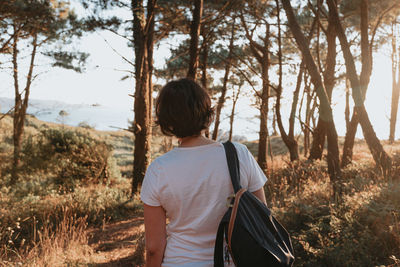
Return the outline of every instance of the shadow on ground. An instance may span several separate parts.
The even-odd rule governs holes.
[[[97,266],[101,267],[106,266],[144,266],[144,235],[143,216],[130,219],[105,225],[103,228],[91,230],[89,234],[90,238],[89,241],[89,245],[93,248],[97,255],[96,256],[97,261],[90,266]]]

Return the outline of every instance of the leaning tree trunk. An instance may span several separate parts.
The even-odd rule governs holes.
[[[281,0],[287,16],[290,29],[302,54],[313,84],[314,84],[317,95],[320,101],[320,114],[321,120],[327,124],[328,132],[328,155],[327,159],[328,163],[328,170],[331,181],[335,183],[340,179],[341,172],[339,164],[339,151],[337,138],[337,134],[334,122],[328,94],[327,93],[317,66],[312,56],[305,37],[296,19],[291,5],[289,0]],[[334,189],[336,193],[336,188],[334,188]]]
[[[149,87],[151,83],[152,58],[149,58],[152,54],[153,41],[148,40],[153,40],[154,24],[154,8],[156,0],[149,0],[147,7],[147,19],[145,19],[144,11],[143,0],[136,1],[132,1],[132,10],[134,18],[133,25],[135,56],[135,90],[134,111],[135,115],[134,124],[135,143],[134,154],[132,190],[132,196],[136,193],[142,183],[150,158],[151,136],[151,109],[150,105],[151,101],[151,90]]]
[[[197,69],[198,65],[198,47],[200,31],[201,24],[201,20],[203,9],[203,0],[194,0],[193,19],[191,25],[190,32],[191,40],[190,38],[189,57],[190,55],[187,77],[192,79],[195,80],[196,78]]]
[[[351,53],[349,44],[343,28],[340,22],[336,4],[334,0],[327,0],[330,12],[334,15],[335,19],[334,18],[337,33],[342,49],[345,61],[347,76],[351,83],[352,91],[352,96],[355,104],[354,111],[361,125],[365,139],[377,166],[381,169],[384,175],[390,174],[391,166],[391,159],[385,151],[375,133],[364,106],[365,93],[372,67],[372,60],[371,51],[367,51],[366,44],[364,43],[368,42],[368,0],[361,0],[361,24],[362,46],[362,61],[363,69],[361,75],[361,80],[358,78],[353,56]]]
[[[396,40],[397,36],[395,32],[394,26],[392,26],[392,88],[391,109],[390,124],[389,143],[393,143],[395,139],[395,133],[397,118],[399,101],[400,91],[400,44],[398,48]],[[397,82],[396,79],[396,68],[397,70]]]
[[[24,90],[24,98],[22,99],[22,92],[19,91],[18,72],[18,49],[17,45],[19,40],[19,34],[15,34],[13,40],[13,52],[12,56],[15,97],[14,115],[13,122],[13,146],[14,144],[13,162],[11,175],[11,179],[10,183],[13,184],[18,180],[17,171],[20,164],[20,157],[24,127],[26,112],[27,111],[31,84],[33,77],[33,72],[36,53],[37,47],[37,33],[33,33],[32,50],[30,59],[30,63],[28,73],[26,80],[26,84]],[[13,30],[16,30],[15,26]]]
[[[326,92],[330,102],[331,100],[332,93],[335,83],[335,77],[336,55],[337,55],[336,48],[336,36],[335,27],[332,20],[333,20],[332,14],[329,14],[329,22],[327,32],[327,43],[328,45],[327,50],[326,65],[324,73],[323,73]],[[311,147],[309,159],[313,160],[322,158],[323,151],[325,143],[325,137],[327,134],[328,129],[326,127],[327,125],[319,119],[317,125],[313,133],[313,141]]]

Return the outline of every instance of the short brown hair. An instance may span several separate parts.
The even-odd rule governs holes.
[[[209,127],[213,116],[213,110],[211,107],[211,99],[205,90],[197,83],[190,79],[184,78],[182,79],[168,82],[161,90],[156,101],[156,115],[157,119],[156,123],[160,126],[162,132],[166,135],[181,138],[189,136],[199,135],[201,131]]]

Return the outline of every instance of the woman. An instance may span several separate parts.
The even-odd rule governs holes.
[[[148,168],[142,185],[141,198],[144,203],[144,212],[146,247],[146,263],[148,267],[159,266],[168,267],[172,266],[199,267],[213,266],[213,257],[216,234],[219,222],[227,209],[226,204],[227,197],[233,192],[224,149],[222,144],[211,140],[203,136],[203,132],[210,125],[213,114],[210,98],[204,89],[195,82],[187,78],[167,83],[160,91],[156,104],[156,117],[163,133],[170,136],[176,136],[179,141],[179,146],[154,160]],[[262,201],[266,203],[263,187],[267,179],[250,153],[244,145],[235,143],[240,163],[241,186],[246,188]]]

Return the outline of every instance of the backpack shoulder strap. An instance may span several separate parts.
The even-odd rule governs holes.
[[[232,183],[234,190],[235,193],[239,191],[241,189],[240,182],[240,175],[239,162],[237,152],[235,147],[233,143],[229,141],[223,143],[227,160],[230,175]]]
[[[225,224],[227,223],[225,223],[222,221],[221,221],[218,228],[214,250],[214,267],[224,267],[224,257],[223,253],[224,253],[223,247],[223,243]]]

